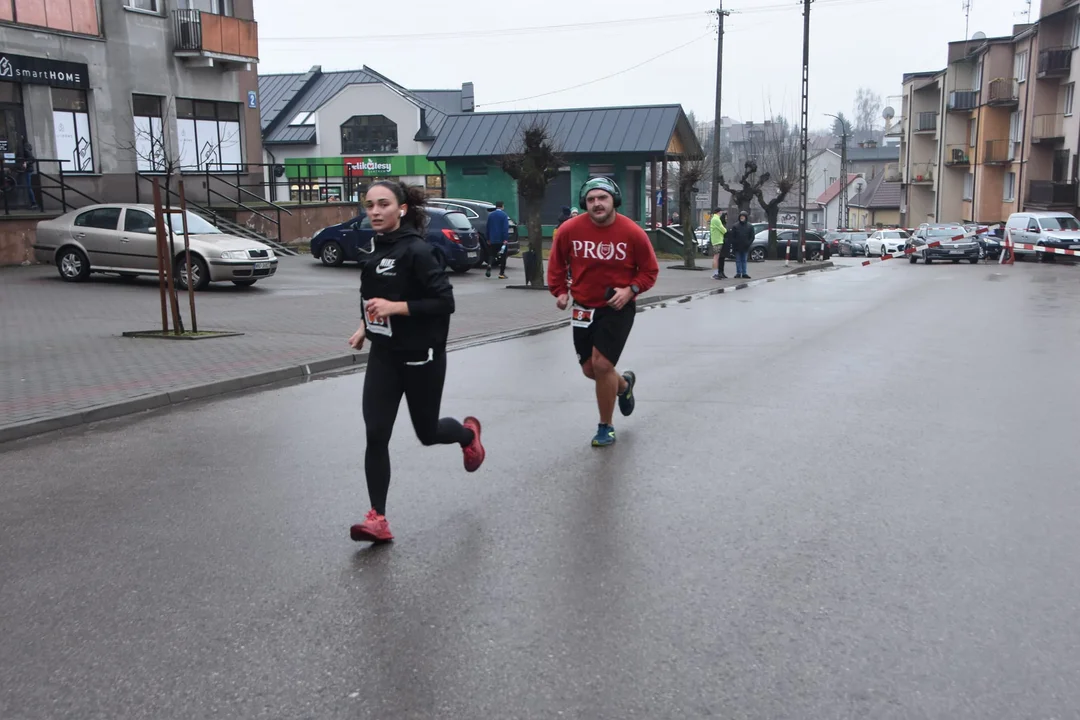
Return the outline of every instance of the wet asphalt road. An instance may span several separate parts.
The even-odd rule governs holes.
[[[374,549],[349,543],[346,529],[368,509],[362,474],[361,375],[349,375],[196,405],[8,446],[0,454],[0,707],[1,718],[843,718],[1075,718],[1080,716],[1080,442],[1080,269],[1054,266],[912,266],[895,263],[824,273],[640,314],[624,363],[639,372],[638,412],[618,424],[619,444],[603,452],[587,447],[596,418],[590,388],[576,373],[568,330],[452,353],[445,410],[483,418],[489,458],[481,473],[466,475],[453,448],[421,448],[399,416],[389,511],[398,543]]]

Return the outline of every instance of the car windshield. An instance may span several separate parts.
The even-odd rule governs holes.
[[[462,212],[448,212],[445,216],[447,222],[451,228],[468,231],[473,229],[473,228],[467,217]]]
[[[857,241],[861,241],[865,240],[869,237],[867,233],[852,233],[848,236],[850,240]]]
[[[1080,230],[1080,224],[1075,217],[1067,216],[1060,216],[1041,218],[1039,220],[1041,227],[1046,230]]]
[[[964,234],[965,232],[963,228],[959,226],[953,226],[949,227],[944,227],[928,228],[927,235],[931,237],[951,237],[957,235]]]
[[[221,234],[221,231],[203,218],[189,211],[185,214],[187,218],[188,234],[193,235]],[[183,234],[183,218],[178,214],[174,214],[170,216],[170,223],[174,233]]]
[[[884,237],[889,238],[906,238],[907,234],[903,232],[899,231],[884,232]]]

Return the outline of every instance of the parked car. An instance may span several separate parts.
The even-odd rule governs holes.
[[[432,198],[427,201],[428,206],[440,207],[450,210],[458,210],[464,213],[480,237],[482,246],[486,253],[487,245],[487,216],[497,208],[494,204],[486,201],[462,199],[438,198]],[[518,254],[520,249],[519,233],[517,224],[511,219],[510,224],[510,236],[507,246],[507,255],[512,256]],[[488,260],[483,256],[476,265],[482,264]]]
[[[782,258],[785,256],[787,245],[792,242],[790,258],[797,258],[799,244],[798,235],[798,230],[782,229],[777,232],[778,256]],[[805,248],[806,258],[813,260],[820,259],[823,255],[823,249],[825,241],[823,236],[813,231],[807,231],[806,235]],[[760,262],[766,260],[768,244],[768,230],[766,229],[756,235],[749,252],[749,261]]]
[[[866,240],[864,253],[866,257],[881,256],[902,251],[906,246],[909,235],[905,230],[879,230],[871,234]]]
[[[923,249],[910,255],[909,262],[914,265],[920,257],[929,265],[935,260],[951,260],[954,264],[966,259],[972,264],[977,264],[982,257],[982,249],[978,241],[959,224],[922,224],[917,230],[914,236],[908,241],[906,248]],[[941,244],[934,247],[924,247],[935,240]]]
[[[711,235],[709,229],[702,227],[698,227],[695,231],[695,242],[700,253],[704,256],[710,255],[712,251],[711,242]]]
[[[869,234],[865,232],[836,232],[832,234],[839,236],[837,243],[837,254],[841,256],[855,256],[864,255],[866,250],[866,244]]]
[[[425,207],[424,211],[427,216],[426,240],[435,250],[436,255],[443,264],[455,272],[464,272],[477,265],[482,258],[479,235],[464,213],[435,207]],[[375,234],[366,213],[346,222],[325,228],[316,233],[311,242],[311,253],[326,265],[339,266],[346,261],[359,262],[365,249],[370,247]]]
[[[754,229],[755,237],[763,231],[768,230],[768,222],[758,222],[756,223],[751,223]],[[773,227],[778,230],[798,230],[798,225],[795,225],[779,223]],[[736,220],[737,222],[737,215]]]
[[[1046,247],[1080,250],[1080,222],[1072,215],[1061,212],[1047,212],[1031,212],[1013,213],[1005,224],[1013,243],[1040,245]],[[1032,250],[1015,249],[1016,257],[1040,255],[1045,259],[1054,258],[1052,254],[1042,253]]]
[[[156,228],[153,205],[117,203],[83,207],[51,220],[42,221],[37,225],[34,247],[36,259],[41,263],[54,264],[63,280],[73,282],[86,280],[91,273],[110,273],[125,277],[158,276],[158,262]],[[261,279],[275,274],[279,262],[270,247],[257,241],[225,234],[202,217],[189,211],[186,215],[192,261],[191,277],[193,288],[203,290],[210,282],[231,282],[239,286],[249,286]],[[168,216],[177,253],[173,259],[177,284],[185,290],[188,275],[183,247],[183,218],[179,213]]]
[[[999,226],[993,233],[987,226],[980,226],[973,224],[965,224],[964,227],[967,232],[972,233],[976,240],[980,245],[983,257],[993,260],[998,260],[1002,251],[1002,246],[1001,239],[1003,236],[1003,229]]]

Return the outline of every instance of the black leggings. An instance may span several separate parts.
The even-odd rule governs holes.
[[[379,514],[384,514],[390,479],[389,444],[403,393],[406,399],[416,435],[424,446],[456,443],[464,447],[472,442],[474,433],[452,418],[438,418],[447,367],[445,352],[435,352],[432,360],[420,365],[408,365],[387,348],[373,345],[368,357],[363,393],[363,415],[366,427],[365,471],[371,504]]]

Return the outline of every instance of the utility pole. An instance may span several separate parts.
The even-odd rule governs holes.
[[[807,205],[808,171],[808,134],[809,52],[810,30],[810,8],[812,0],[804,0],[804,27],[803,50],[802,85],[801,116],[801,172],[799,240],[800,244],[799,262],[805,262],[806,209]]]
[[[839,210],[840,214],[838,221],[843,224],[837,229],[848,229],[847,227],[849,220],[847,213],[847,201],[846,192],[848,175],[847,144],[848,135],[846,122],[841,121],[842,129],[840,182],[841,182],[839,201]]]
[[[710,214],[716,209],[719,203],[720,154],[721,122],[721,105],[724,23],[724,17],[730,13],[722,9],[722,0],[720,6],[716,11],[718,22],[718,46],[716,79],[714,128],[712,148],[713,158],[711,193],[711,204],[708,210]]]

